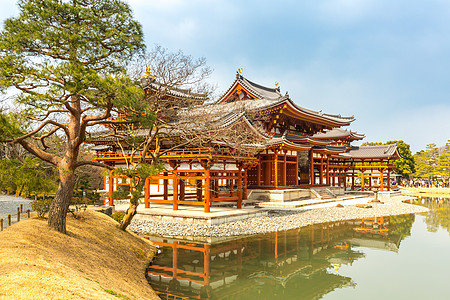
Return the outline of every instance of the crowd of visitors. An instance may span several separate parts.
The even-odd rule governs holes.
[[[434,180],[436,181],[425,179],[415,179],[411,180],[403,180],[401,184],[405,187],[426,188],[449,188],[449,182],[440,181]]]

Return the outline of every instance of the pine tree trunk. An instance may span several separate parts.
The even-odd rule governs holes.
[[[126,213],[121,222],[119,226],[120,229],[125,230],[130,224],[137,211],[137,208],[139,203],[137,200],[137,204],[132,203],[135,201],[130,201],[130,203],[129,207],[126,212]]]
[[[66,171],[66,174],[60,177],[61,180],[57,191],[54,199],[52,202],[48,216],[48,225],[58,231],[62,233],[66,234],[66,217],[73,193],[75,182],[75,177],[73,171]]]

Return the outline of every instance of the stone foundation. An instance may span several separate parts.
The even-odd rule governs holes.
[[[248,191],[248,200],[258,201],[263,202],[278,202],[295,201],[305,199],[311,199],[311,193],[309,189],[287,189],[279,190],[257,189],[253,189]]]

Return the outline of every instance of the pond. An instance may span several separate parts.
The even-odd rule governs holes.
[[[248,237],[243,237],[212,243],[203,243],[159,237],[148,237],[158,245],[158,254],[147,272],[147,280],[162,299],[380,299],[450,299],[449,281],[450,259],[450,198],[419,198],[416,203],[431,208],[430,212],[420,215],[406,215],[324,223],[293,230]]]
[[[23,203],[23,210],[25,211],[28,209],[32,210],[31,209],[30,204],[31,200],[30,200],[23,198],[5,195],[0,195],[0,219],[4,219],[4,225],[6,228],[6,219],[8,214],[11,214],[13,216],[12,219],[13,222],[16,221],[17,207],[19,207],[21,203],[22,205]]]

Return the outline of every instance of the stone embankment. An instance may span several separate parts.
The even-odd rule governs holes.
[[[311,208],[306,207],[294,209],[271,209],[268,216],[254,218],[218,225],[203,225],[187,224],[171,222],[158,222],[143,220],[134,220],[129,229],[142,234],[164,236],[186,237],[190,236],[195,237],[224,237],[242,235],[249,235],[288,230],[313,224],[363,218],[426,212],[427,208],[402,202],[412,198],[407,196],[398,196],[392,198],[383,200],[385,203],[369,203],[370,208],[361,208],[354,205],[346,205],[344,200],[341,205],[331,207]]]

